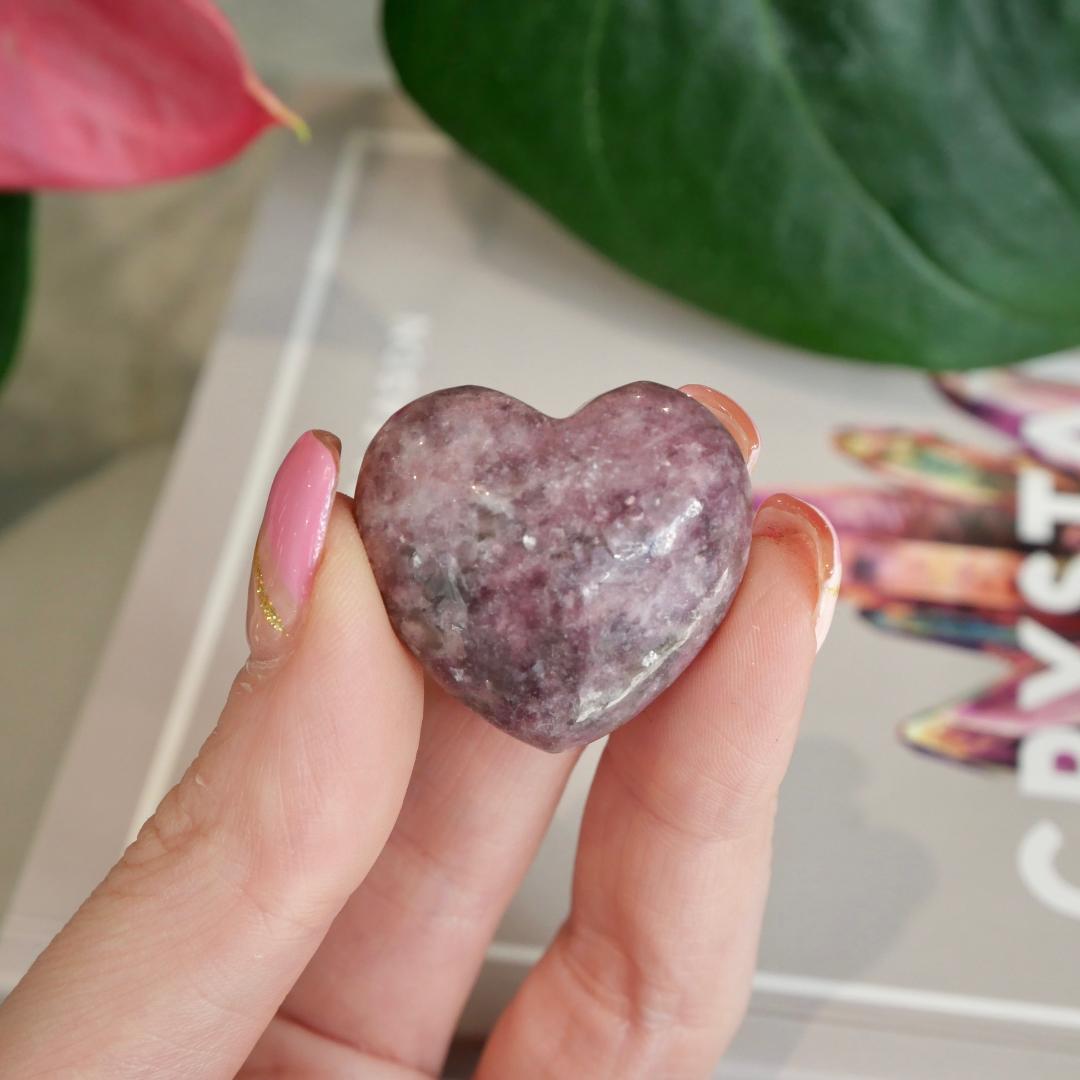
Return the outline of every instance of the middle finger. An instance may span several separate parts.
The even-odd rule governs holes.
[[[433,1074],[437,1072],[498,922],[538,848],[578,753],[552,755],[509,738],[428,680],[425,713],[416,763],[401,813],[388,842],[362,886],[354,893],[282,1008],[286,1016],[327,1037],[352,1045],[368,1054]]]

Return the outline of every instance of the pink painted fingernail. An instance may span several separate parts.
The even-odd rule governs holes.
[[[341,443],[332,433],[311,430],[300,437],[287,454],[274,478],[254,553],[249,591],[247,626],[249,645],[254,659],[278,656],[285,641],[298,624],[310,592],[323,547],[337,485]]]
[[[692,397],[711,411],[725,427],[735,440],[744,458],[748,470],[752,471],[759,455],[761,444],[760,436],[755,424],[743,408],[731,398],[712,388],[698,384],[690,384],[680,388],[682,392]]]
[[[795,535],[803,536],[810,542],[808,547],[813,559],[818,582],[818,600],[814,618],[814,630],[818,651],[822,646],[832,623],[841,582],[842,570],[840,547],[835,530],[825,515],[811,504],[789,494],[773,494],[763,501],[754,520],[753,536],[771,536],[779,538]]]

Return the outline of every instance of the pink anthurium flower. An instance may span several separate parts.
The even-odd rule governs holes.
[[[303,125],[259,81],[246,61],[228,21],[208,0],[0,0],[0,189],[116,187],[164,179],[216,166],[231,158],[267,126],[283,122],[301,131]]]

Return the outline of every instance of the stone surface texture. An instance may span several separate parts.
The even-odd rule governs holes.
[[[441,685],[506,732],[545,750],[558,751],[599,738],[633,717],[683,671],[722,620],[744,571],[750,542],[751,508],[748,473],[733,438],[705,407],[676,389],[639,381],[599,396],[567,419],[554,419],[494,390],[468,386],[440,391],[411,402],[388,420],[368,448],[357,484],[356,513],[366,549],[395,631]]]

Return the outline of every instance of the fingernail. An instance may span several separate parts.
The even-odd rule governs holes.
[[[263,659],[279,655],[292,632],[296,629],[308,599],[325,542],[327,528],[337,486],[341,444],[335,435],[321,431],[308,431],[291,448],[275,475],[255,548],[249,591],[247,629],[252,658]]]
[[[760,451],[761,440],[756,426],[746,412],[734,400],[714,389],[700,384],[690,384],[680,388],[682,392],[692,397],[711,411],[716,418],[722,423],[735,440],[743,456],[749,471],[753,470]]]
[[[778,539],[801,535],[809,541],[808,549],[813,558],[818,582],[818,600],[814,620],[814,630],[818,651],[823,644],[833,620],[842,574],[840,547],[834,528],[824,514],[809,503],[788,494],[773,494],[762,503],[754,520],[753,536],[770,536]]]

